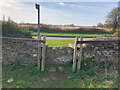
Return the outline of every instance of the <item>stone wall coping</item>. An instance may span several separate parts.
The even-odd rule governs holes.
[[[45,41],[41,40],[34,39],[24,38],[19,38],[7,37],[2,37],[2,41],[6,40],[13,41],[24,42],[28,41],[26,42],[38,42],[45,43]],[[1,38],[1,37],[0,36],[0,38]]]
[[[119,43],[120,41],[120,40],[98,40],[94,41],[90,40],[91,41],[77,41],[78,44],[89,43]]]

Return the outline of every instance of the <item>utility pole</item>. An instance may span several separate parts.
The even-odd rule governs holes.
[[[40,38],[40,5],[39,4],[35,4],[35,6],[38,11],[38,41]]]

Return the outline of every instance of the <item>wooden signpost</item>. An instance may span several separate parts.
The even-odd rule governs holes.
[[[44,71],[45,67],[45,60],[46,48],[46,42],[45,42],[42,47],[42,56],[41,67],[41,71]],[[43,36],[43,40],[46,41],[46,36]]]
[[[76,37],[75,42],[75,47],[73,55],[73,72],[75,72],[76,68],[76,63],[77,51],[77,45],[78,37]]]
[[[80,44],[80,48],[78,61],[77,65],[77,69],[80,70],[82,57],[82,44]],[[80,37],[80,41],[84,40],[82,39],[84,38]]]
[[[37,69],[40,70],[40,65],[41,61],[40,63],[41,57],[41,42],[38,42],[38,58],[37,62],[38,60],[37,65]],[[41,36],[40,35],[39,40],[41,40]]]

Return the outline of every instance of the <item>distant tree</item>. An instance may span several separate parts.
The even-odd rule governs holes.
[[[69,26],[76,26],[74,24],[70,24]]]
[[[98,27],[102,27],[105,26],[101,23],[98,23],[97,26]]]
[[[112,27],[113,32],[114,32],[119,24],[120,24],[118,19],[120,15],[120,11],[118,7],[113,9],[112,10],[110,13],[108,13],[106,21],[106,26]]]
[[[8,22],[12,21],[11,20],[10,15],[8,18]]]
[[[120,30],[120,2],[119,0],[118,7],[118,27]]]

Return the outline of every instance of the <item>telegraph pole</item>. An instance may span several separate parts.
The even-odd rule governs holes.
[[[38,41],[40,38],[40,5],[39,4],[35,4],[35,6],[38,11]]]

